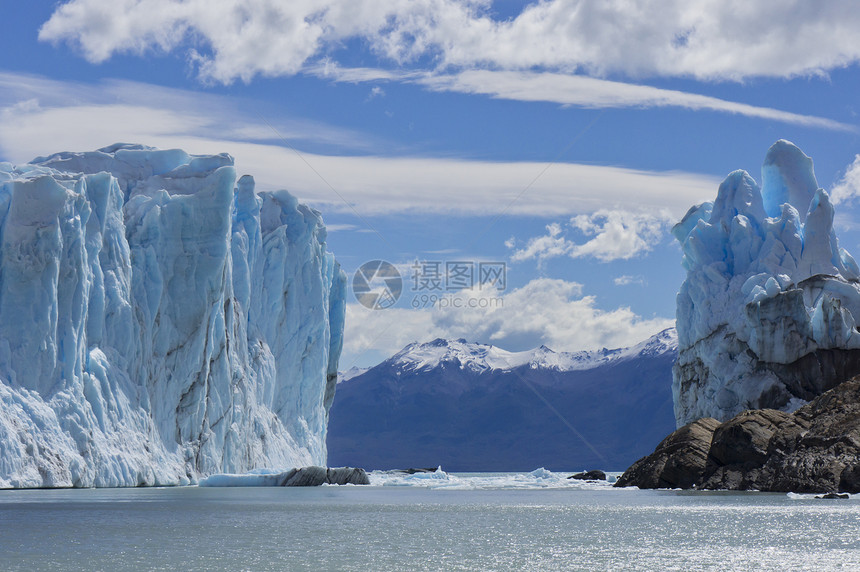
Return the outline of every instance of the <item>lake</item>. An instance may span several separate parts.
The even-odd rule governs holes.
[[[641,491],[566,480],[566,474],[537,471],[524,474],[492,475],[446,475],[442,473],[409,477],[372,473],[372,486],[327,486],[312,488],[166,488],[0,491],[0,570],[25,570],[575,570],[860,570],[860,495],[848,500],[818,500],[809,495],[683,491]]]

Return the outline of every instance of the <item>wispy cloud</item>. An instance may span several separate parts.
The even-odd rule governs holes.
[[[0,71],[0,108],[4,109],[4,131],[19,132],[22,138],[21,143],[6,149],[15,161],[31,160],[35,155],[28,155],[41,139],[55,151],[96,148],[120,140],[151,141],[150,137],[185,133],[201,137],[240,141],[279,141],[284,138],[294,143],[326,147],[340,151],[367,152],[383,143],[366,134],[303,118],[272,114],[262,120],[259,103],[237,97],[222,96],[204,92],[163,87],[145,83],[110,79],[92,83],[54,80],[36,75]],[[63,147],[65,141],[76,142],[82,140],[91,144],[86,147],[75,146]],[[26,127],[34,130],[32,135],[20,132]],[[61,133],[63,127],[80,133]]]
[[[263,134],[269,126],[254,116],[242,115],[246,101],[177,90],[165,90],[143,84],[112,82],[93,84],[55,82],[25,75],[18,84],[14,74],[0,74],[0,86],[12,86],[0,91],[4,127],[0,132],[0,154],[9,161],[22,162],[61,150],[91,150],[119,141],[138,142],[164,148],[180,147],[194,153],[231,153],[240,172],[253,174],[260,189],[288,188],[302,199],[329,210],[358,211],[364,215],[414,211],[472,215],[500,214],[549,216],[587,214],[603,209],[654,211],[668,209],[680,217],[690,204],[710,198],[719,183],[718,178],[683,172],[656,172],[609,166],[558,163],[547,169],[547,163],[474,161],[450,158],[371,155],[328,155],[287,148],[279,138],[269,141],[249,140],[247,136]],[[284,130],[294,141],[319,136],[327,130],[315,124],[290,124],[286,119]],[[360,134],[345,132],[342,137],[366,141]],[[336,128],[326,127],[331,136],[339,134]],[[528,192],[522,200],[515,200],[527,187]]]
[[[328,61],[325,65],[311,66],[305,73],[335,82],[354,83],[393,81],[418,84],[434,91],[485,95],[493,98],[529,102],[547,102],[592,109],[672,107],[693,110],[706,110],[830,130],[856,132],[857,126],[817,116],[794,113],[768,107],[756,106],[693,93],[585,76],[547,72],[480,70],[467,70],[454,73],[418,72],[397,72],[367,68],[345,68]]]
[[[589,108],[658,107],[676,107],[693,110],[706,110],[740,115],[804,126],[851,132],[857,131],[857,127],[825,118],[788,112],[772,108],[755,106],[692,93],[576,75],[511,71],[472,70],[455,74],[427,76],[416,81],[434,90],[487,95],[494,98],[524,101],[543,101]]]

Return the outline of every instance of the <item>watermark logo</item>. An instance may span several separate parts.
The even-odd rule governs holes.
[[[474,308],[493,308],[502,306],[503,298],[497,295],[507,288],[506,262],[469,261],[465,260],[444,261],[440,260],[424,261],[415,260],[410,269],[412,299],[411,308],[420,309],[433,307]],[[353,289],[356,299],[365,307],[375,310],[390,308],[397,303],[403,291],[403,278],[395,266],[387,261],[376,260],[363,264],[356,272],[353,279]]]
[[[355,273],[353,279],[353,291],[357,301],[367,308],[374,310],[386,309],[393,306],[399,299],[403,289],[403,280],[397,268],[389,262],[381,260],[374,260],[363,264]]]
[[[480,290],[491,289],[502,291],[506,289],[506,266],[504,262],[445,261],[416,261],[412,265],[412,292],[454,292],[476,288]]]

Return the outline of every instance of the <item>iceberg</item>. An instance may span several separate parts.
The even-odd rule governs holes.
[[[237,179],[230,155],[197,155],[130,144],[118,144],[92,152],[55,154],[18,166],[0,162],[0,487],[103,487],[187,484],[214,473],[241,473],[264,466],[295,467],[325,464],[328,411],[334,395],[344,327],[346,277],[326,246],[326,231],[320,214],[285,191],[256,193],[250,175]]]
[[[855,323],[860,314],[860,271],[853,257],[839,245],[833,226],[834,208],[826,191],[818,187],[811,159],[792,143],[780,139],[768,151],[763,165],[761,188],[744,170],[731,173],[719,187],[716,200],[692,207],[672,231],[683,248],[683,264],[687,274],[677,296],[677,328],[680,355],[673,368],[673,392],[676,423],[679,428],[699,418],[713,417],[724,422],[745,409],[772,408],[790,412],[860,371],[860,335]]]

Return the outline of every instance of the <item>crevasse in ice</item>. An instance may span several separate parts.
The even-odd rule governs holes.
[[[119,144],[93,152],[57,154],[19,166],[0,164],[0,487],[71,486],[127,486],[189,483],[214,472],[242,472],[258,467],[291,467],[326,463],[325,434],[343,336],[346,278],[325,245],[326,231],[319,213],[303,205],[286,191],[255,193],[253,179],[246,175],[237,180],[230,155],[194,156],[179,150],[159,150],[138,145]]]
[[[768,407],[791,411],[816,395],[860,371],[860,338],[855,321],[860,315],[860,270],[851,255],[839,246],[833,227],[834,209],[827,192],[817,186],[812,160],[791,142],[780,140],[769,149],[763,165],[761,188],[744,170],[731,173],[720,186],[716,200],[693,207],[672,230],[683,249],[683,264],[688,274],[677,296],[677,327],[680,353],[672,374],[676,421],[679,426],[708,415],[724,421],[745,409]]]

